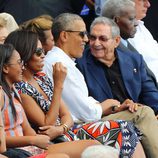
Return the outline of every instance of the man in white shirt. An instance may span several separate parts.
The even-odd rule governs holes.
[[[55,45],[56,45],[52,50],[48,52],[45,58],[44,70],[52,80],[52,71],[53,73],[52,64],[58,62],[62,62],[67,68],[67,76],[65,80],[63,90],[62,97],[64,101],[68,106],[74,121],[77,122],[82,122],[95,121],[101,119],[102,116],[106,115],[111,112],[112,107],[115,105],[120,106],[120,102],[116,100],[112,99],[108,99],[100,103],[93,98],[89,96],[87,87],[83,76],[80,71],[76,68],[74,60],[81,57],[86,43],[88,41],[85,24],[81,17],[77,15],[68,13],[63,13],[54,20],[52,31],[54,37]]]
[[[155,75],[158,82],[158,68],[157,70],[158,62],[158,45],[157,41],[153,39],[153,37],[149,31],[145,26],[143,21],[141,21],[146,15],[147,11],[150,6],[150,4],[149,0],[131,0],[135,2],[136,13],[136,17],[138,21],[137,31],[134,38],[132,38],[128,39],[128,40],[140,54],[142,54],[148,66],[152,71]]]

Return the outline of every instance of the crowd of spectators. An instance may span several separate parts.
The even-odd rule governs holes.
[[[32,1],[30,0],[1,0],[0,5],[0,107],[0,157],[5,158],[90,158],[98,157],[99,158],[123,158],[127,157],[132,158],[158,158],[157,154],[158,148],[157,134],[158,126],[157,122],[158,114],[158,72],[156,66],[158,62],[158,45],[156,12],[157,2],[145,0],[39,0]]]

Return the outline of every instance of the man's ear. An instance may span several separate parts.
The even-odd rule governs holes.
[[[118,16],[114,16],[113,19],[116,24],[118,24],[120,20],[120,18]]]
[[[121,37],[120,36],[116,36],[115,39],[115,48],[117,48],[120,43],[121,39]]]
[[[7,74],[9,71],[9,69],[7,65],[4,65],[2,69],[5,74]]]
[[[60,34],[60,37],[59,37],[63,43],[64,42],[67,40],[68,36],[66,31],[62,31]]]

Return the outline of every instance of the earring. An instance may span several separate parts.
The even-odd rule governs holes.
[[[24,63],[23,67],[21,68],[24,70],[26,70],[27,64],[28,63]]]

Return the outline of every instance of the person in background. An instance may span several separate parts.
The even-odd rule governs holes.
[[[136,27],[136,31],[137,30],[135,35],[134,38],[132,38],[128,39],[128,40],[133,47],[142,55],[148,66],[155,75],[158,83],[158,71],[157,67],[158,61],[158,44],[156,40],[154,40],[154,39],[150,32],[145,26],[143,21],[141,20],[146,17],[147,11],[150,6],[150,4],[149,0],[133,0],[131,1],[135,2],[136,16],[137,22],[138,20],[138,26]]]
[[[158,1],[150,1],[152,0],[149,1],[151,5],[149,9],[148,10],[147,15],[143,20],[145,24],[145,25],[150,31],[156,41],[158,42],[158,33],[157,29],[158,27],[158,18],[157,13]]]
[[[14,86],[14,83],[18,82],[22,80],[22,74],[23,62],[20,57],[19,53],[15,50],[13,46],[9,44],[3,44],[5,45],[0,45],[0,63],[1,67],[0,72],[0,83],[2,84],[3,92],[2,97],[3,99],[1,103],[1,108],[3,121],[4,123],[6,139],[6,144],[7,148],[21,149],[17,151],[19,155],[22,154],[26,157],[30,156],[32,154],[34,155],[38,153],[38,154],[46,152],[46,153],[50,154],[63,153],[68,154],[71,158],[75,157],[80,158],[81,152],[87,147],[91,145],[98,144],[98,142],[90,140],[78,141],[61,143],[57,144],[50,144],[50,140],[49,136],[40,134],[36,134],[36,132],[31,128],[21,104],[22,103],[19,95],[17,91]]]
[[[95,0],[95,12],[97,16],[101,16],[102,7],[103,7],[105,2],[107,1],[105,0]]]
[[[81,156],[81,158],[119,158],[119,153],[115,148],[108,146],[95,145],[90,147],[89,147],[84,150]]]
[[[0,17],[0,44],[3,44],[4,42],[6,37],[7,37],[9,33],[6,27],[7,23],[4,18]]]
[[[0,17],[4,19],[6,22],[6,27],[9,33],[19,28],[19,27],[13,16],[11,14],[3,12],[4,13],[0,13]]]
[[[25,30],[29,30],[34,32],[38,34],[39,38],[39,39],[41,42],[43,48],[45,52],[45,54],[50,50],[51,50],[54,45],[54,39],[51,32],[51,28],[53,24],[53,18],[51,16],[47,15],[42,15],[40,16],[25,22],[20,25],[20,29]]]

